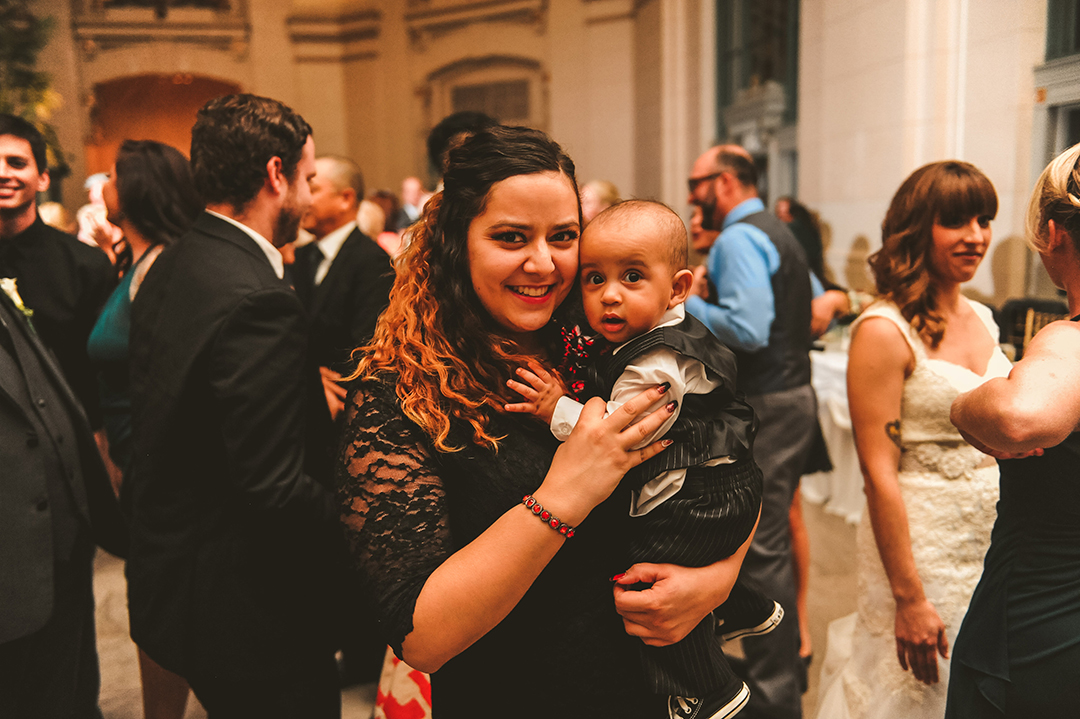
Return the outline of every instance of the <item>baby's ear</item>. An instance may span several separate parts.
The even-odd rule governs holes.
[[[672,292],[668,307],[670,309],[684,302],[688,299],[693,283],[693,273],[688,269],[681,269],[674,275],[672,283]]]

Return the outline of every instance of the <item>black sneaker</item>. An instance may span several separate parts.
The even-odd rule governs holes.
[[[719,691],[701,698],[670,696],[668,700],[668,719],[726,719],[735,715],[745,707],[750,695],[749,689],[744,682],[739,681],[729,689]]]
[[[782,621],[784,614],[783,607],[777,602],[770,600],[771,605],[767,610],[759,613],[754,617],[747,615],[728,617],[717,617],[718,621],[717,633],[721,635],[724,641],[731,641],[739,637],[762,635],[770,633]]]
[[[713,612],[717,622],[717,634],[722,636],[726,642],[739,637],[770,633],[780,622],[784,614],[782,606],[741,580],[737,580],[731,590],[728,599]]]

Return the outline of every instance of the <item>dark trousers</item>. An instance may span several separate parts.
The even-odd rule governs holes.
[[[248,719],[255,716],[261,719],[341,719],[341,698],[336,663],[331,653],[324,657],[314,658],[308,663],[303,674],[283,677],[261,677],[257,679],[239,679],[234,677],[200,676],[196,673],[187,677],[192,690],[207,712],[208,719]]]
[[[96,642],[93,587],[92,583],[94,546],[84,538],[79,538],[70,559],[54,562],[54,603],[52,615],[46,625],[32,634],[0,645],[0,717],[34,719],[101,719],[102,715],[98,705],[100,679]]]
[[[762,473],[752,458],[734,464],[689,468],[681,490],[643,516],[632,519],[631,562],[667,563],[693,567],[704,566],[731,556],[747,540],[757,518],[762,496]],[[653,694],[701,697],[725,687],[734,677],[717,637],[715,620],[710,614],[682,640],[666,647],[655,647],[642,644],[640,649],[643,676]]]
[[[796,608],[796,585],[792,558],[789,513],[793,497],[813,444],[817,412],[816,398],[810,385],[795,389],[746,398],[761,421],[753,450],[764,475],[761,518],[753,541],[745,559],[740,577],[753,588],[780,603],[785,608],[785,619],[770,634],[744,638],[743,645],[746,656],[746,680],[751,692],[750,701],[741,716],[775,719],[797,719],[802,716],[801,701],[798,618]]]

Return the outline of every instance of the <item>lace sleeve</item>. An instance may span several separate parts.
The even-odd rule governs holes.
[[[347,410],[343,443],[338,469],[338,496],[342,523],[354,563],[370,587],[378,615],[378,624],[397,655],[401,656],[401,642],[413,629],[412,617],[417,599],[429,575],[452,553],[445,492],[420,429],[402,415],[392,387],[373,382],[365,382],[351,396]]]

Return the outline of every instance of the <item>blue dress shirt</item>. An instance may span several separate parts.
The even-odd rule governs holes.
[[[686,309],[710,329],[719,340],[730,347],[753,352],[767,346],[775,310],[771,279],[780,266],[779,252],[763,231],[739,220],[765,209],[761,199],[754,197],[744,201],[731,210],[724,219],[722,231],[710,250],[707,264],[708,274],[716,289],[715,302],[707,302],[696,295],[686,301]]]
[[[708,274],[716,289],[715,303],[693,295],[686,302],[686,309],[710,329],[719,340],[730,347],[745,351],[757,351],[767,346],[775,311],[771,279],[780,267],[780,256],[773,243],[761,229],[740,221],[747,216],[766,210],[760,198],[754,197],[744,201],[731,210],[724,219],[722,231],[710,250],[707,263]],[[811,272],[812,296],[816,298],[824,291],[821,284]]]

